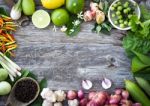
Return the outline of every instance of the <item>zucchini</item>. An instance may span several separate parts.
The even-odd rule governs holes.
[[[125,87],[128,91],[132,97],[135,101],[141,103],[142,105],[143,106],[150,106],[150,101],[143,91],[141,90],[139,86],[135,83],[129,80],[125,80]]]
[[[135,77],[136,80],[139,86],[146,92],[149,97],[150,95],[150,85],[148,81],[140,77]]]

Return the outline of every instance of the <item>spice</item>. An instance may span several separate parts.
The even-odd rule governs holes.
[[[16,83],[14,90],[14,94],[16,99],[21,102],[26,103],[34,99],[36,95],[38,90],[38,86],[33,80],[29,79],[22,79],[24,80],[20,80],[20,81]]]

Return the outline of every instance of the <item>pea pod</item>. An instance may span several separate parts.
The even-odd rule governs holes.
[[[142,106],[149,106],[150,105],[150,101],[143,91],[141,90],[137,84],[129,80],[125,80],[125,87],[129,92],[130,94],[136,102],[138,102],[142,104]]]
[[[140,77],[135,77],[136,80],[139,85],[147,94],[148,95],[150,96],[150,85],[148,81]]]

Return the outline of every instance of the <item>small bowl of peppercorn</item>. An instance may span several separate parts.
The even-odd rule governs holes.
[[[26,106],[30,104],[38,97],[40,90],[40,88],[38,82],[32,78],[28,77],[24,77],[24,78],[19,79],[15,84],[13,87],[13,88],[9,96],[7,101],[6,106]]]

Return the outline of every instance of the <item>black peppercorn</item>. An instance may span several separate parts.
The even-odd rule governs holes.
[[[38,90],[38,86],[37,85],[33,80],[29,79],[26,79],[22,80],[16,83],[16,85],[14,89],[14,93],[15,97],[17,100],[22,102],[25,103],[30,102],[33,98],[34,100],[34,96],[35,97]]]

